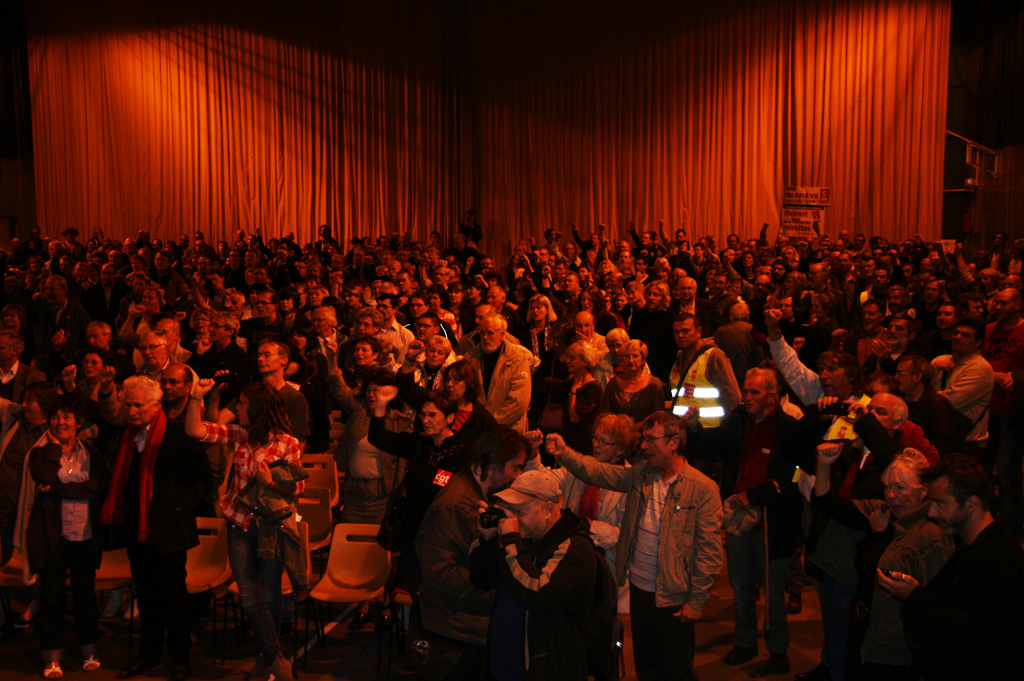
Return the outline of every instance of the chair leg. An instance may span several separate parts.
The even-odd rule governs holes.
[[[129,642],[128,659],[130,660],[134,659],[133,653],[134,639],[134,617],[136,598],[135,587],[134,583],[126,587],[129,591]]]
[[[212,600],[211,604],[212,608],[212,641],[211,645],[212,651],[212,664],[216,666],[218,664],[217,647],[217,642],[218,638],[217,634],[218,630],[218,605],[219,599],[215,591],[212,591]]]
[[[305,609],[303,635],[303,670],[308,671],[308,653],[309,625],[311,604],[311,600],[308,597],[304,605]]]
[[[0,606],[1,604],[4,618],[4,624],[1,630],[4,634],[8,628],[13,628],[13,615],[8,588],[2,587],[0,590]]]
[[[384,624],[384,603],[378,600],[376,603],[378,612],[376,625],[377,641],[377,666],[378,674],[380,674],[383,668],[383,646]]]

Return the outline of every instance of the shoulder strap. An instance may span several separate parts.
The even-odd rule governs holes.
[[[698,351],[690,365],[686,370],[680,370],[679,380],[676,386],[675,391],[674,400],[678,397],[680,389],[684,386],[685,379],[690,367],[699,360],[705,354],[716,347],[714,344],[707,344]]]

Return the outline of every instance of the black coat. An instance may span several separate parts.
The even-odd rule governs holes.
[[[1024,637],[1024,553],[1019,542],[997,522],[993,522],[977,536],[972,544],[959,546],[948,562],[931,580],[926,587],[918,587],[910,594],[901,611],[906,639],[912,654],[915,670],[928,681],[940,679],[984,679],[994,681],[1007,681],[1021,679],[1020,653],[1017,648]]]
[[[107,302],[102,285],[92,286],[81,295],[81,302],[86,309],[92,320],[105,322],[113,327],[115,337],[118,331],[115,324],[121,301],[131,294],[131,289],[122,279],[117,279],[112,288],[109,304]]]
[[[803,499],[792,477],[799,462],[794,458],[793,436],[798,421],[780,408],[776,408],[774,416],[778,435],[772,445],[766,480],[746,491],[750,504],[765,509],[768,519],[768,536],[770,559],[787,558],[803,543],[803,534],[800,520],[803,509]],[[689,436],[685,452],[708,458],[721,458],[724,463],[721,487],[722,499],[732,495],[739,476],[744,432],[749,416],[742,404],[734,409],[718,428],[705,428],[699,424]]]
[[[494,427],[497,423],[494,417],[478,399],[473,404],[472,415],[467,419],[456,433],[460,435],[460,440],[471,446],[487,431]],[[427,397],[428,389],[415,384],[413,372],[398,372],[397,378],[400,395],[405,402],[417,410],[421,408]],[[417,417],[417,430],[419,426]]]
[[[508,592],[527,612],[526,649],[529,655],[528,680],[533,681],[587,679],[587,662],[582,632],[593,601],[598,557],[589,533],[589,521],[563,509],[561,518],[535,543],[527,547],[518,533],[478,543],[470,555],[470,574],[473,585],[483,591],[501,588]],[[491,623],[493,629],[500,614],[496,611]],[[494,639],[489,637],[489,645],[495,645]]]
[[[961,450],[963,441],[967,433],[962,432],[957,418],[958,414],[945,397],[939,394],[927,384],[917,402],[908,402],[908,419],[922,428],[927,438],[936,448],[942,456]]]
[[[168,420],[163,438],[158,451],[154,467],[152,486],[153,494],[149,511],[150,542],[159,553],[186,551],[199,543],[196,521],[196,511],[205,498],[213,479],[209,460],[198,442],[186,436],[183,422]],[[124,514],[138,514],[137,508],[130,508],[126,504]],[[112,548],[124,543],[115,537],[112,544],[104,548]]]
[[[71,483],[61,483],[58,476],[61,466],[62,449],[57,443],[51,443],[33,449],[29,454],[28,463],[34,481],[39,485],[49,485],[49,492],[38,492],[28,521],[26,539],[26,553],[31,570],[36,573],[44,566],[50,553],[57,544],[62,534],[61,502],[65,499],[89,499],[89,515],[94,537],[98,535],[100,528],[100,512],[105,492],[109,483],[109,475],[102,456],[99,451],[87,445],[86,450],[89,456],[90,476],[88,481]],[[95,567],[99,566],[101,558],[100,543],[96,542]]]

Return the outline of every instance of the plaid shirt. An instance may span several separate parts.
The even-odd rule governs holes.
[[[252,518],[252,514],[235,504],[235,499],[244,486],[254,477],[258,465],[263,462],[269,464],[282,459],[299,465],[301,456],[300,442],[294,437],[286,434],[278,434],[267,444],[253,450],[248,441],[248,431],[237,424],[219,425],[207,422],[207,436],[201,440],[206,443],[231,445],[234,449],[233,454],[234,475],[231,476],[231,483],[227,493],[221,501],[221,508],[225,518],[243,529],[247,529]],[[296,484],[295,495],[301,494],[305,486],[305,482],[301,481]]]

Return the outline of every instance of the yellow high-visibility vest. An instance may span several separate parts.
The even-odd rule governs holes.
[[[687,371],[680,384],[677,365],[673,366],[672,374],[670,378],[676,387],[671,390],[672,401],[671,408],[672,413],[678,416],[685,415],[692,407],[699,410],[699,421],[706,428],[719,427],[724,418],[725,411],[719,400],[720,392],[707,378],[706,371],[712,345],[702,351]]]

